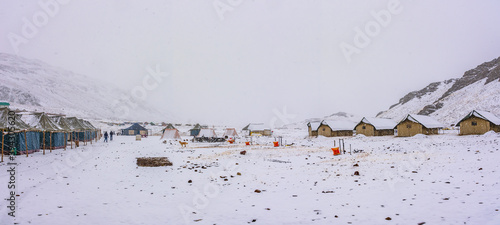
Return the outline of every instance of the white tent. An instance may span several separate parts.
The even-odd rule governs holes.
[[[177,129],[165,129],[163,133],[161,138],[159,139],[181,139],[179,132]]]
[[[223,137],[227,137],[226,136],[230,137],[234,137],[238,136],[238,135],[235,128],[226,128],[225,133],[224,132]]]
[[[206,137],[210,138],[213,137],[217,137],[217,136],[214,130],[212,129],[204,128],[203,130],[202,128],[197,136],[198,137]]]

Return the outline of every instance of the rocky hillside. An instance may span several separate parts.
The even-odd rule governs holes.
[[[89,119],[134,120],[150,121],[155,120],[168,120],[169,116],[142,102],[136,102],[138,107],[128,108],[129,112],[125,117],[123,111],[118,110],[114,102],[125,96],[130,94],[116,87],[112,84],[90,78],[86,76],[52,66],[38,60],[32,60],[8,54],[0,53],[0,101],[6,101],[11,103],[12,108],[25,109],[29,111],[43,111],[51,113],[61,113],[71,116],[76,116]]]
[[[486,62],[466,72],[461,78],[432,83],[420,90],[411,92],[404,96],[397,104],[393,105],[387,110],[379,113],[377,116],[395,119],[399,119],[408,113],[414,113],[422,115],[430,115],[443,122],[449,125],[456,123],[459,119],[473,109],[477,109],[489,111],[500,115],[500,57],[488,62]]]

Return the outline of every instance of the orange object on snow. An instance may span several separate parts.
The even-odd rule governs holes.
[[[230,139],[227,141],[231,144],[235,143],[234,142],[234,139]]]
[[[331,148],[333,152],[333,155],[340,155],[340,152],[339,147],[335,147],[337,148]]]
[[[279,142],[273,142],[274,146],[275,147],[279,147]]]
[[[245,142],[246,145],[250,145],[250,142]]]

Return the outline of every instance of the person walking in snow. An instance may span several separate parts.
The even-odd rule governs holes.
[[[111,130],[109,136],[110,134],[110,141],[114,140],[113,139],[114,132],[112,131]]]
[[[108,142],[108,135],[107,131],[105,131],[104,136],[104,142]]]

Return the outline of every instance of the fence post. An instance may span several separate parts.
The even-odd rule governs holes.
[[[27,140],[26,129],[24,132],[25,140],[26,156],[28,157],[29,156],[28,149]]]

